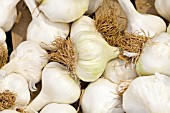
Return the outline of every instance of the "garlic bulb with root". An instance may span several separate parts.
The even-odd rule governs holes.
[[[56,22],[70,23],[70,22],[74,21],[82,16],[88,9],[89,4],[89,0],[82,0],[84,1],[76,0],[35,0],[39,2],[40,2],[39,8],[51,21]]]
[[[123,97],[123,109],[124,109],[126,113],[170,113],[170,106],[169,102],[170,94],[170,78],[164,75],[157,73],[155,73],[155,75],[139,77],[132,81],[132,82],[126,91],[124,92]]]
[[[40,110],[46,105],[50,103],[55,103],[70,104],[75,102],[79,99],[80,93],[80,87],[77,82],[73,80],[69,74],[70,74],[67,69],[67,68],[56,62],[49,62],[51,63],[47,64],[42,73],[42,88],[38,96],[27,106],[26,111],[26,112],[33,113],[35,112],[33,111],[38,111]]]
[[[86,12],[86,14],[91,14],[95,12],[98,8],[99,7],[102,5],[103,1],[104,0],[89,0],[89,4],[88,9]]]
[[[154,5],[157,12],[163,17],[170,22],[170,12],[169,14],[170,8],[170,0],[155,0],[155,1]]]
[[[75,108],[68,104],[63,104],[51,103],[53,104],[49,104],[44,107],[40,112],[41,113],[77,113],[77,110],[76,112]]]
[[[152,37],[156,35],[158,35],[163,32],[166,31],[166,25],[164,21],[160,17],[148,14],[141,14],[138,12],[136,10],[130,0],[118,0],[118,1],[126,15],[127,19],[127,26],[126,30],[127,32],[138,33],[139,35],[143,35],[148,37]],[[156,24],[151,24],[151,23],[155,23]]]
[[[20,74],[28,81],[30,90],[32,91],[36,90],[35,83],[38,83],[40,81],[41,77],[41,73],[42,69],[48,62],[48,53],[43,49],[36,43],[31,41],[24,41],[11,53],[10,60],[6,65],[1,68],[5,70],[6,70],[8,74],[11,73],[16,73]]]
[[[83,95],[82,98],[81,102],[81,106],[83,113],[124,113],[124,111],[121,106],[121,97],[118,95],[117,90],[118,85],[113,83],[106,79],[101,78],[94,82],[89,84],[85,90]]]
[[[2,110],[4,111],[0,111],[0,113],[20,113],[14,110]]]
[[[6,32],[10,30],[15,22],[17,15],[17,11],[16,7],[17,3],[21,0],[12,0],[8,1],[4,0],[1,0],[0,3],[0,19],[1,17],[0,22],[0,28],[1,28]]]
[[[35,0],[25,0],[25,2],[27,5],[32,15],[32,20],[28,27],[27,32],[27,40],[33,41],[38,43],[43,49],[53,51],[57,48],[51,44],[57,37],[66,38],[68,36],[69,32],[69,24],[64,23],[60,23],[52,22],[41,12],[39,10],[36,5]]]
[[[161,33],[159,36],[155,37],[147,42],[145,45],[139,58],[136,65],[136,70],[139,75],[151,75],[157,72],[170,76],[170,72],[169,68],[170,64],[170,35],[167,33]]]
[[[106,68],[104,74],[103,74],[106,79],[108,79],[113,82],[117,84],[121,83],[122,81],[132,79],[136,77],[137,77],[137,75],[135,71],[134,64],[126,64],[126,62],[122,60],[118,59],[113,59],[115,60],[112,60],[108,63]]]
[[[0,102],[0,111],[4,110],[5,109],[14,109],[14,110],[18,108],[20,109],[24,109],[26,107],[30,100],[30,94],[27,82],[20,74],[12,73],[8,75],[5,74],[7,73],[2,70],[0,70],[0,79],[1,77],[0,84],[0,97],[2,100]]]

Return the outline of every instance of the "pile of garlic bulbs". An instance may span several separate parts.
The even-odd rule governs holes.
[[[23,0],[31,14],[32,19],[27,28],[26,40],[21,43],[10,54],[8,52],[5,32],[10,31],[15,22],[17,14],[16,6],[20,0],[12,0],[8,1],[2,0],[0,2],[0,31],[0,113],[170,113],[170,106],[169,102],[170,94],[170,73],[169,69],[170,65],[170,26],[163,19],[170,21],[170,17],[169,8],[170,4],[169,0],[155,0],[155,7],[160,16],[139,13],[131,2],[131,0],[42,0]],[[120,12],[114,6],[117,4],[127,18],[123,21],[127,23],[123,28],[123,24]]]

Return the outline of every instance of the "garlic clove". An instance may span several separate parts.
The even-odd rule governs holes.
[[[46,105],[50,103],[57,103],[70,104],[75,102],[79,99],[80,93],[80,87],[76,81],[75,81],[70,77],[69,73],[65,67],[60,64],[56,62],[49,62],[51,63],[47,64],[42,73],[42,87],[41,91],[37,97],[30,103],[26,109],[27,112],[32,113],[35,111],[39,111],[41,109]]]
[[[160,17],[148,14],[141,14],[138,12],[136,10],[130,0],[118,0],[118,1],[126,15],[127,19],[127,26],[126,31],[128,32],[137,33],[139,35],[143,35],[149,37],[154,37],[152,36],[158,35],[163,32],[166,31],[166,25],[164,21]],[[156,24],[151,24],[151,23],[155,23]]]
[[[79,18],[88,10],[89,0],[85,0],[81,1],[77,0],[42,0],[39,6],[39,8],[51,21],[56,22],[70,23],[70,22],[74,21]]]
[[[118,85],[113,83],[106,79],[101,78],[96,81],[92,83],[89,84],[85,90],[81,101],[81,106],[83,113],[124,113],[124,111],[121,107],[121,98],[117,93],[116,88],[117,90]]]
[[[2,110],[4,111],[0,111],[0,113],[20,113],[14,110]]]
[[[62,104],[52,103],[53,104],[49,104],[44,107],[40,112],[41,113],[77,113],[77,112],[74,107],[73,107],[70,105],[66,104]]]

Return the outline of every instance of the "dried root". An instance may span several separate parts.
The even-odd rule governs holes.
[[[0,68],[6,64],[8,59],[8,52],[6,48],[4,46],[0,45]]]

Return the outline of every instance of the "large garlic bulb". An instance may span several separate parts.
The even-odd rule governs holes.
[[[102,5],[103,1],[104,0],[89,0],[89,4],[88,9],[86,12],[86,14],[91,14],[95,12],[98,8],[98,7]]]
[[[141,14],[138,12],[136,10],[130,0],[118,0],[118,1],[120,4],[122,8],[126,15],[127,19],[127,26],[126,30],[127,32],[138,33],[136,34],[152,37],[156,35],[158,35],[163,32],[166,31],[166,25],[164,21],[160,17],[148,14]],[[151,24],[154,23],[156,24]]]
[[[169,14],[170,8],[170,0],[155,0],[155,4],[154,5],[157,12],[163,17],[170,22],[170,12]]]
[[[7,73],[16,73],[20,74],[29,82],[29,86],[32,91],[36,89],[35,87],[35,83],[38,83],[40,81],[41,77],[41,72],[43,67],[47,64],[48,60],[48,53],[40,47],[37,43],[30,41],[24,41],[11,53],[10,60],[6,65],[1,68],[7,71]]]
[[[42,73],[42,87],[41,91],[37,97],[29,104],[26,110],[26,111],[30,113],[34,113],[34,111],[38,111],[44,107],[46,105],[50,103],[59,103],[70,104],[75,102],[79,99],[80,93],[80,88],[78,84],[78,83],[71,78],[69,74],[70,74],[66,68],[60,64],[56,62],[49,62],[51,63],[47,64]]]
[[[81,101],[81,107],[83,111],[83,113],[124,113],[123,109],[121,107],[121,98],[117,93],[117,88],[119,86],[115,84],[106,79],[101,78],[96,81],[92,83],[91,82],[85,90]]]
[[[167,33],[163,33],[158,36],[153,38],[153,39],[148,41],[145,45],[139,58],[136,65],[136,70],[139,75],[151,75],[157,72],[170,76],[170,72],[169,68],[170,64],[170,35]]]
[[[77,113],[77,110],[76,112],[75,108],[68,104],[63,104],[51,103],[53,104],[49,104],[43,108],[40,112],[41,113]]]
[[[169,100],[170,96],[170,78],[164,75],[158,74],[160,73],[155,73],[155,75],[149,76],[145,76],[139,77],[132,81],[131,85],[128,88],[123,95],[123,107],[126,113],[170,113],[170,104]]]
[[[36,1],[40,2],[39,8],[51,21],[58,22],[69,23],[73,21],[74,21],[82,16],[88,9],[89,4],[89,0],[38,0]]]
[[[1,28],[6,32],[10,30],[15,22],[17,14],[16,6],[17,4],[20,0],[7,0],[9,1],[4,0],[0,0],[0,28]]]
[[[126,66],[126,62],[122,60],[118,59],[113,59],[115,60],[112,60],[108,63],[104,73],[104,77],[117,84],[121,83],[123,81],[135,78],[136,76],[137,78],[137,75],[134,68],[133,64],[127,64]]]
[[[4,97],[6,101],[1,100],[0,103],[1,103],[0,106],[1,110],[3,108],[9,107],[10,109],[14,109],[18,108],[23,109],[26,107],[30,100],[30,94],[27,82],[20,74],[12,73],[8,75],[6,75],[6,72],[2,70],[0,70],[0,79],[1,77],[0,84],[0,91],[1,99],[3,98],[4,100]]]
[[[20,113],[14,110],[2,110],[4,111],[0,111],[0,113]]]

